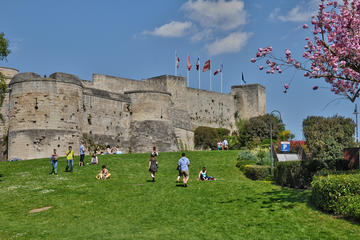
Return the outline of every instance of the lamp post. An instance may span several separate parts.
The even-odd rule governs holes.
[[[270,153],[271,169],[271,175],[274,176],[274,169],[273,171],[274,166],[273,155],[273,151],[272,134],[272,121],[270,117]],[[281,114],[278,110],[273,110],[270,114],[270,115],[274,115],[272,114],[276,112],[279,114],[280,118],[280,122],[282,121]]]
[[[358,116],[359,112],[357,110],[357,104],[355,104],[355,108],[353,114],[355,115],[356,123],[356,136],[355,134],[356,138],[356,146],[359,147],[358,142]]]

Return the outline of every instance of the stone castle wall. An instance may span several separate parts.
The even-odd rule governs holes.
[[[97,74],[93,74],[93,81],[81,80],[73,75],[62,73],[55,73],[44,79],[35,73],[22,73],[12,72],[8,74],[8,79],[12,79],[9,85],[9,95],[1,111],[6,116],[6,120],[1,129],[1,136],[8,135],[8,159],[18,158],[25,159],[48,157],[53,148],[57,148],[60,155],[64,155],[67,146],[71,144],[77,153],[81,139],[87,137],[100,144],[119,145],[120,150],[124,152],[150,152],[153,146],[157,146],[160,151],[177,151],[181,149],[194,150],[194,131],[198,126],[221,127],[234,130],[236,117],[248,118],[266,113],[265,88],[258,84],[238,86],[233,86],[231,94],[224,94],[186,87],[186,79],[181,77],[165,75],[140,81],[129,79]]]

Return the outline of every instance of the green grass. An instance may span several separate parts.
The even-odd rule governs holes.
[[[106,164],[112,175],[111,179],[104,181],[96,180],[95,176],[100,171],[100,166],[75,167],[73,174],[64,172],[65,160],[59,159],[59,176],[48,175],[51,169],[49,159],[44,159],[16,162],[0,162],[0,239],[207,239],[360,239],[360,225],[347,220],[334,218],[315,209],[307,202],[310,192],[283,188],[264,181],[250,181],[235,166],[238,151],[213,152],[187,152],[188,157],[191,161],[189,188],[184,188],[176,185],[175,181],[177,176],[176,166],[180,153],[163,153],[158,157],[159,169],[156,182],[152,183],[147,168],[149,154],[137,154],[110,156],[99,156],[99,164]],[[202,166],[206,166],[209,174],[217,178],[216,182],[197,182],[196,177]],[[36,213],[29,213],[30,209],[52,206],[49,210]]]

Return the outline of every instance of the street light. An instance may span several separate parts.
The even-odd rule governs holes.
[[[357,110],[357,104],[355,104],[355,108],[353,114],[355,115],[356,121],[356,146],[359,147],[358,142],[358,116],[359,112]]]
[[[271,169],[271,175],[274,176],[274,172],[273,168],[274,166],[273,155],[273,151],[272,134],[272,121],[270,117],[270,153]],[[270,115],[274,115],[272,114],[276,112],[279,114],[280,118],[280,122],[282,122],[281,113],[277,110],[273,110],[270,114]]]

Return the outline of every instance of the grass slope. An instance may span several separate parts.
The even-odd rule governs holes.
[[[48,175],[51,169],[49,159],[0,163],[0,239],[351,239],[360,239],[360,225],[342,219],[338,219],[313,209],[307,202],[310,192],[288,189],[283,189],[268,182],[247,180],[235,166],[237,151],[214,152],[187,152],[191,162],[189,188],[184,188],[175,184],[177,175],[176,166],[180,153],[163,153],[158,157],[159,169],[156,183],[151,182],[147,167],[149,154],[140,154],[109,156],[99,156],[100,164],[106,164],[112,175],[110,180],[102,181],[96,180],[95,175],[100,171],[100,166],[75,167],[73,174],[63,172],[66,164],[64,158],[59,161],[59,176]],[[217,178],[216,182],[196,182],[196,175],[205,164],[209,174]],[[29,213],[30,209],[52,206],[49,210],[36,213]]]

